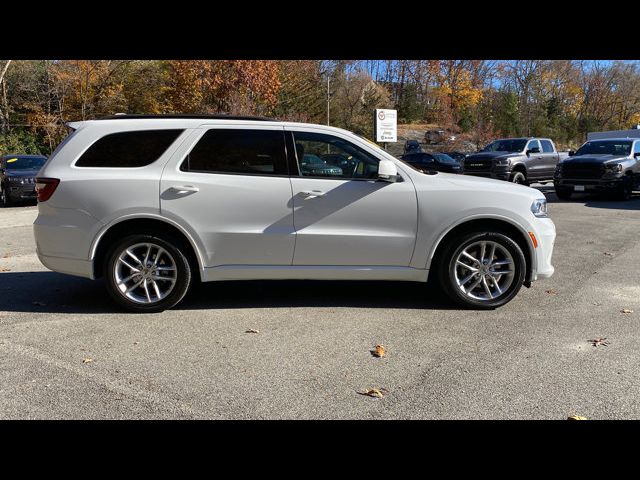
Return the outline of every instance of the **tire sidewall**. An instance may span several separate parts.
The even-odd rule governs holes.
[[[105,272],[104,278],[108,292],[118,304],[127,310],[140,313],[150,313],[161,312],[174,306],[182,300],[190,287],[192,274],[189,262],[178,246],[180,244],[167,237],[151,234],[134,234],[124,238],[113,246],[106,255],[103,271]],[[115,264],[122,250],[137,243],[153,243],[167,250],[173,257],[176,264],[177,274],[177,279],[173,289],[169,295],[159,302],[151,304],[140,304],[132,301],[121,294],[117,286],[114,275]]]
[[[514,173],[512,177],[511,182],[516,184],[527,185],[526,177],[524,173],[518,171]],[[520,182],[516,181],[517,178],[521,178],[523,180]]]
[[[526,268],[526,262],[523,251],[518,244],[508,236],[502,233],[494,232],[473,232],[460,236],[453,240],[443,257],[443,261],[440,267],[441,281],[444,290],[455,302],[468,308],[485,309],[495,308],[506,304],[516,296],[525,280]],[[513,281],[505,293],[495,300],[482,301],[469,298],[461,292],[455,280],[455,260],[462,250],[471,244],[482,240],[493,241],[498,243],[508,250],[514,260],[515,273]]]

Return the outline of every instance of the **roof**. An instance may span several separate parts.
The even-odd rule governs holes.
[[[95,120],[112,120],[135,119],[156,119],[160,118],[177,119],[211,119],[234,120],[274,121],[278,120],[266,117],[252,116],[237,116],[222,114],[118,114],[99,118]]]

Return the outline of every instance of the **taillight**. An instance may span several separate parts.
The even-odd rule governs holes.
[[[47,178],[37,177],[36,182],[35,189],[37,194],[37,198],[38,202],[45,202],[52,196],[61,180],[54,178]]]

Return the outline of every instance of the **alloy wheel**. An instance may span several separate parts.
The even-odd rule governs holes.
[[[113,275],[118,291],[126,298],[138,304],[154,304],[166,298],[173,290],[177,280],[177,272],[176,263],[172,255],[165,249],[154,243],[145,242],[132,245],[125,248],[119,253],[114,268]]]
[[[466,297],[478,301],[494,300],[502,296],[509,288],[513,282],[515,265],[513,257],[505,247],[495,241],[478,241],[469,245],[461,251],[455,260],[455,280],[459,289]]]

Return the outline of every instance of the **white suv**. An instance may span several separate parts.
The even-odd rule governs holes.
[[[38,257],[46,267],[59,272],[95,279],[104,277],[108,291],[119,304],[135,312],[154,312],[173,307],[183,298],[195,277],[203,281],[265,279],[384,280],[425,282],[434,277],[450,297],[462,305],[478,308],[493,308],[509,302],[524,284],[552,275],[551,257],[555,236],[554,223],[547,217],[545,197],[539,190],[494,180],[433,172],[421,173],[355,134],[333,127],[250,118],[210,116],[120,116],[68,124],[74,130],[47,160],[36,181],[39,213],[34,225]]]

